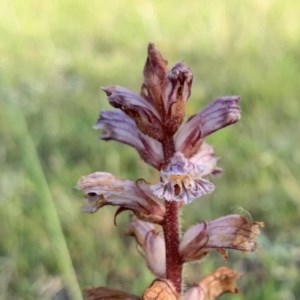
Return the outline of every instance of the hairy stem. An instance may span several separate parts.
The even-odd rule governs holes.
[[[180,231],[179,212],[178,203],[174,201],[165,201],[166,211],[165,220],[163,224],[163,230],[165,239],[166,251],[166,278],[172,282],[176,290],[179,294],[181,293],[182,269],[182,261],[181,257],[179,253]],[[175,152],[175,148],[173,140],[169,137],[165,137],[163,145],[165,161],[167,165]]]
[[[166,201],[166,215],[165,222],[163,228],[165,238],[166,250],[166,278],[174,284],[176,290],[180,295],[181,289],[182,261],[179,252],[179,243],[180,241],[179,230],[178,203],[174,201],[175,202]]]

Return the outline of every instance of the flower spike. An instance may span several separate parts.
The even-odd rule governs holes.
[[[199,113],[193,116],[185,123],[180,127],[176,134],[175,138],[176,150],[183,153],[186,157],[190,157],[196,153],[201,146],[203,142],[205,137],[218,130],[222,128],[237,122],[241,118],[239,105],[240,97],[238,96],[227,96],[216,99],[212,102],[203,110]]]
[[[207,176],[219,174],[222,170],[217,165],[218,160],[213,147],[207,144],[205,140],[209,135],[222,128],[238,122],[241,116],[240,96],[228,96],[217,98],[199,112],[186,120],[186,105],[191,93],[193,74],[191,70],[183,61],[168,69],[168,63],[152,43],[149,43],[143,74],[143,82],[139,94],[117,85],[105,87],[103,90],[114,109],[110,111],[102,111],[94,128],[102,130],[101,139],[106,141],[113,140],[133,147],[145,162],[159,171],[159,181],[149,185],[142,178],[136,181],[122,180],[107,172],[95,172],[79,179],[77,186],[85,196],[87,204],[84,211],[92,213],[107,205],[116,206],[115,220],[120,213],[129,210],[133,214],[128,233],[135,238],[137,245],[149,268],[156,278],[140,297],[123,291],[102,287],[85,290],[85,299],[94,300],[105,299],[182,300],[214,300],[224,293],[238,293],[235,282],[241,275],[237,272],[225,267],[221,267],[198,283],[183,291],[182,273],[184,264],[201,259],[214,249],[227,260],[227,249],[233,249],[245,252],[255,251],[257,244],[256,239],[263,226],[263,222],[253,222],[240,215],[229,215],[193,226],[181,235],[180,209],[183,205],[214,191],[214,184],[207,180]]]

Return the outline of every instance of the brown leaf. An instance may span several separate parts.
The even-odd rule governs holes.
[[[94,288],[86,289],[84,291],[84,300],[142,300],[140,297],[133,295],[123,291],[113,289],[106,287],[96,287],[98,288]]]

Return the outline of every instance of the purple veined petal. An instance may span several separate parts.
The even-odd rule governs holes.
[[[214,148],[210,145],[204,142],[201,146],[197,153],[190,158],[190,161],[195,164],[198,165],[200,172],[202,176],[206,176],[211,174],[214,175],[218,174],[222,172],[221,168],[217,167],[217,163],[218,159],[215,155],[214,150]]]
[[[138,136],[138,130],[134,121],[124,113],[118,109],[111,111],[102,111],[99,118],[97,122],[94,126],[95,129],[99,129],[103,131],[102,134],[101,139],[106,140],[113,140],[129,145],[133,147],[138,151],[142,149],[143,145]]]
[[[140,156],[142,157],[144,161],[158,170],[160,170],[164,160],[163,157],[163,153],[162,144],[158,141],[154,139],[139,132],[139,137],[143,145],[143,147],[139,152]]]
[[[239,96],[225,96],[217,99],[213,101],[203,110],[199,113],[193,116],[185,123],[180,127],[176,134],[175,138],[175,142],[176,150],[183,153],[188,157],[190,157],[196,153],[203,142],[204,138],[216,131],[222,128],[237,122],[241,117],[239,104],[240,98]]]
[[[179,249],[182,256],[185,262],[200,259],[207,254],[207,252],[213,249],[233,249],[248,252],[256,250],[256,239],[260,232],[260,230],[263,226],[263,223],[259,222],[252,222],[244,217],[239,215],[228,215],[208,222],[195,225],[188,229],[183,236]]]
[[[156,276],[160,278],[164,278],[166,270],[166,259],[165,242],[161,232],[157,230],[157,229],[153,224],[133,218],[131,222],[129,230],[129,234],[134,236],[138,244],[142,250],[148,266],[152,273]]]
[[[163,199],[170,201],[182,202],[186,204],[191,203],[195,199],[212,192],[214,189],[214,185],[206,179],[202,178],[201,171],[197,165],[192,163],[190,160],[186,159],[182,153],[176,152],[170,163],[165,170],[160,171],[160,175],[161,181],[157,184],[151,186],[151,190],[158,198]]]
[[[128,180],[122,180],[117,178],[111,174],[106,172],[96,172],[80,178],[77,184],[77,188],[83,192],[87,201],[87,204],[83,211],[90,213],[94,213],[105,205],[119,206],[121,210],[130,210],[140,219],[153,222],[160,223],[164,220],[165,208],[162,202],[152,194],[148,185],[141,180],[137,182],[133,182]]]
[[[215,100],[206,107],[201,113],[201,121],[202,125],[201,134],[201,138],[204,138],[214,132],[222,128],[235,123],[240,120],[241,116],[240,108],[239,104],[240,100],[240,96],[224,96]]]
[[[164,135],[162,127],[162,121],[160,116],[155,107],[149,102],[145,100],[145,99],[126,88],[118,86],[112,86],[103,88],[104,92],[107,94],[110,104],[116,108],[120,109],[135,121],[136,124],[140,131],[146,135],[158,140],[162,140]]]
[[[154,139],[141,133],[138,129],[134,121],[128,116],[120,110],[118,109],[111,111],[105,111],[101,112],[100,116],[94,128],[102,130],[103,132],[101,139],[108,141],[109,140],[114,140],[128,145],[136,149],[145,162],[157,169],[160,169],[163,159],[163,154],[162,147],[161,143]]]
[[[142,97],[128,89],[124,87],[118,86],[111,86],[109,87],[102,87],[103,91],[107,94],[110,104],[116,108],[120,109],[126,113],[128,111],[139,112],[140,109],[145,115],[152,114],[156,117],[159,122],[160,116],[153,105],[147,101]]]

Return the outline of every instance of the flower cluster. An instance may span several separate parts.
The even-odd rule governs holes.
[[[114,110],[101,112],[95,128],[102,130],[102,139],[118,141],[133,147],[144,161],[158,171],[160,179],[157,183],[149,184],[143,180],[132,181],[119,179],[110,173],[98,172],[82,177],[78,182],[77,187],[84,192],[87,204],[84,210],[92,214],[105,205],[117,206],[116,216],[123,211],[132,211],[132,216],[128,233],[135,238],[150,270],[156,278],[140,297],[105,287],[89,289],[85,292],[85,299],[173,299],[196,300],[212,300],[226,292],[237,293],[235,281],[241,274],[226,267],[221,267],[198,283],[185,290],[182,287],[182,264],[201,259],[214,249],[227,258],[226,249],[235,249],[245,252],[254,251],[256,247],[256,238],[263,226],[262,222],[253,222],[240,215],[230,215],[195,225],[181,235],[180,228],[179,210],[181,206],[187,204],[213,191],[215,187],[208,179],[208,175],[214,175],[222,171],[217,166],[217,158],[212,147],[204,141],[206,137],[217,130],[237,122],[240,118],[239,96],[220,97],[210,103],[200,112],[185,120],[185,106],[191,94],[193,75],[190,69],[182,62],[177,63],[172,69],[168,70],[167,62],[155,48],[154,44],[149,44],[147,58],[144,69],[144,80],[139,95],[121,86],[112,86],[103,88]]]

